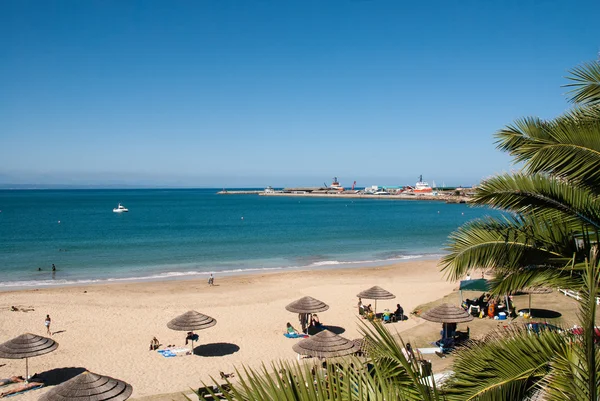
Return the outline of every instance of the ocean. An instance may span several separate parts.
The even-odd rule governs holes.
[[[307,198],[301,197],[267,197],[255,195],[216,195],[217,189],[137,189],[129,190],[0,190],[0,290],[89,283],[186,277],[206,277],[212,272],[218,275],[280,270],[362,266],[394,263],[403,260],[440,257],[449,233],[467,221],[494,212],[487,209],[430,201]],[[129,209],[128,213],[117,214],[111,211],[120,202]],[[52,263],[58,270],[51,272]]]

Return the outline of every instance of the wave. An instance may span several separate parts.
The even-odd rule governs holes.
[[[365,260],[355,260],[349,261],[327,260],[315,262],[306,265],[288,266],[264,267],[242,267],[238,268],[221,270],[185,271],[171,271],[139,276],[125,277],[92,278],[88,279],[74,279],[70,280],[62,279],[44,280],[12,281],[0,282],[0,289],[11,289],[39,287],[72,286],[119,282],[134,282],[155,281],[201,277],[208,277],[211,273],[222,275],[232,275],[294,269],[307,269],[331,266],[360,265],[364,266],[380,264],[387,264],[404,261],[424,258],[431,259],[443,256],[443,254],[417,254],[413,255],[398,255],[388,258]],[[177,266],[170,265],[169,267],[173,268]]]

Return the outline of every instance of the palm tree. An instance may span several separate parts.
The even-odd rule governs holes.
[[[574,110],[553,120],[545,121],[538,118],[522,118],[496,134],[498,148],[511,154],[516,162],[524,165],[520,173],[499,175],[483,182],[476,192],[473,204],[502,210],[506,217],[471,221],[450,235],[449,254],[441,260],[442,269],[449,279],[457,280],[474,267],[493,268],[497,276],[492,282],[493,292],[500,294],[538,285],[557,286],[578,289],[583,285],[583,262],[593,245],[600,242],[600,167],[600,116],[600,63],[595,62],[573,69],[570,77]]]

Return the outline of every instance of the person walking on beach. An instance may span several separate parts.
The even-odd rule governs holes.
[[[209,278],[208,280],[208,284],[211,286],[215,285],[214,284],[214,278],[212,273],[211,273]]]
[[[47,315],[45,321],[45,325],[47,329],[47,333],[48,335],[52,335],[50,328],[51,323],[51,319],[49,315]]]

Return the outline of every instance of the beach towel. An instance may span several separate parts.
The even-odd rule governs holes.
[[[418,348],[418,351],[422,354],[435,354],[435,353],[440,351],[440,347],[437,347],[433,348]]]
[[[157,352],[165,357],[172,357],[190,354],[191,352],[189,348],[169,348],[167,349],[161,350],[157,350]]]
[[[172,350],[166,349],[164,350],[157,350],[158,353],[165,357],[174,357],[177,355],[174,353],[170,351]]]
[[[309,336],[305,334],[286,333],[285,333],[283,335],[288,338],[308,338]]]

